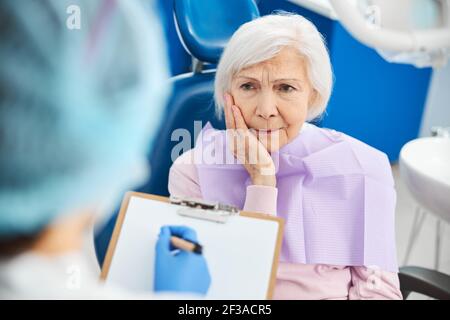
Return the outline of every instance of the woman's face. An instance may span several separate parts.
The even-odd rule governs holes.
[[[234,104],[240,108],[247,126],[254,132],[270,153],[276,151],[294,139],[298,134],[307,116],[308,107],[314,96],[315,92],[312,88],[307,76],[306,62],[294,48],[285,47],[274,58],[241,70],[233,77],[230,92],[234,99]]]

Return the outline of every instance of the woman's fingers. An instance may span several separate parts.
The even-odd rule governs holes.
[[[248,128],[247,126],[240,110],[236,105],[232,105],[232,110],[234,117],[235,125],[236,129],[247,130],[248,130]]]
[[[228,98],[226,92],[224,95],[224,107],[225,121],[227,129],[230,128],[231,123],[230,122],[230,116],[228,102]]]
[[[232,98],[230,94],[225,92],[224,96],[224,100],[225,102],[224,106],[225,116],[226,126],[227,130],[226,130],[232,153],[235,154],[236,150],[237,140],[235,127],[234,114],[233,116],[231,105],[232,107]]]
[[[225,105],[224,107],[225,111],[226,123],[227,129],[239,129],[248,130],[247,126],[240,110],[234,103],[234,100],[231,94],[227,93],[224,94]]]
[[[234,104],[234,100],[231,94],[225,92],[224,97],[225,102],[224,108],[226,120],[228,142],[233,155],[242,163],[249,173],[252,178],[252,181],[256,184],[275,186],[276,184],[276,179],[274,175],[274,163],[269,153],[266,148],[258,139],[258,137],[249,130],[239,107]]]
[[[224,97],[225,99],[225,106],[227,119],[228,137],[233,154],[245,165],[249,165],[264,166],[273,162],[269,154],[263,145],[259,142],[257,137],[249,130],[239,107],[234,104],[234,100],[230,93],[226,93]]]
[[[235,123],[234,118],[231,107],[233,103],[231,95],[229,93],[225,93],[224,96],[225,103],[224,108],[225,117],[226,125],[227,129],[235,129]]]

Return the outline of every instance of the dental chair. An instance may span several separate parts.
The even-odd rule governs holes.
[[[416,266],[406,266],[400,268],[399,273],[400,287],[403,295],[403,299],[407,299],[410,293],[414,292],[422,294],[435,299],[446,300],[450,300],[450,275],[445,274],[438,271]]]
[[[174,0],[174,16],[179,38],[187,52],[192,56],[192,72],[176,76],[171,79],[173,90],[166,108],[165,114],[154,145],[149,157],[151,168],[151,176],[149,181],[136,191],[160,195],[168,197],[168,180],[169,170],[174,160],[171,156],[175,146],[181,142],[181,137],[176,133],[189,132],[190,138],[190,144],[193,148],[198,131],[194,132],[194,121],[198,121],[200,129],[209,121],[216,129],[225,129],[224,120],[217,119],[215,115],[215,107],[213,98],[214,88],[215,66],[218,62],[224,47],[234,32],[244,23],[259,17],[259,11],[256,3],[252,0]],[[102,265],[118,214],[118,209],[113,217],[103,226],[95,231],[95,248],[99,264]]]

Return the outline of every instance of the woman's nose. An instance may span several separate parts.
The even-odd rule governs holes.
[[[258,102],[257,109],[256,107],[256,112],[257,116],[267,119],[274,117],[278,115],[278,111],[274,97],[271,96],[273,95],[267,94],[262,94]]]

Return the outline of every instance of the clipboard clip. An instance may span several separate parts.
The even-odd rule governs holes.
[[[199,199],[193,198],[182,198],[170,196],[170,203],[173,204],[183,206],[177,212],[179,215],[198,219],[206,220],[218,223],[226,223],[229,217],[239,214],[239,210],[235,207],[230,205],[222,204],[218,202]]]

